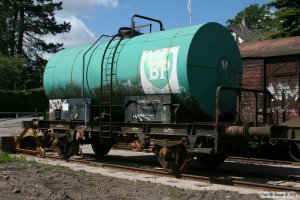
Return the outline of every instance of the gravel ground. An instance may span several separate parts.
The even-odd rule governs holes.
[[[259,199],[259,195],[255,194],[242,194],[232,191],[219,190],[215,191],[203,190],[191,190],[168,186],[158,183],[151,183],[148,181],[131,181],[108,176],[104,176],[98,173],[90,173],[82,170],[78,171],[73,171],[66,167],[51,166],[32,163],[23,163],[15,162],[0,162],[0,190],[1,192],[0,199],[10,200],[25,199],[112,199],[141,199],[145,200],[160,199],[164,200],[179,199],[191,199],[235,199],[244,200]]]
[[[263,191],[254,190],[229,186],[209,184],[173,178],[169,178],[153,175],[114,170],[106,168],[85,165],[56,160],[56,161],[26,155],[26,159],[31,162],[0,162],[0,200],[31,199],[127,199],[154,199],[169,200],[178,199],[182,200],[187,199],[236,199],[243,200],[260,199],[261,195]],[[144,156],[148,153],[143,153],[115,150],[111,150],[109,155],[114,156],[120,155],[125,156]],[[288,197],[275,197],[276,200],[283,199],[288,200],[293,199],[300,199],[300,195]],[[84,145],[82,149],[84,153],[93,153],[89,145]],[[266,198],[279,193],[272,193],[264,192]]]

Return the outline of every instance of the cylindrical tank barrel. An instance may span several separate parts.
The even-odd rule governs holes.
[[[202,25],[198,25],[136,36],[132,38],[126,38],[122,40],[116,51],[114,62],[111,59],[114,49],[118,41],[114,41],[107,50],[104,60],[102,82],[104,85],[103,89],[108,90],[107,84],[109,83],[111,77],[113,82],[113,98],[114,102],[123,103],[125,96],[134,96],[148,94],[171,94],[178,104],[183,105],[186,109],[199,116],[214,116],[215,108],[215,94],[217,86],[225,86],[240,87],[242,79],[242,67],[240,55],[237,45],[233,38],[227,29],[216,23],[209,23]],[[80,98],[83,85],[84,85],[85,97],[92,99],[94,103],[99,103],[101,77],[100,73],[102,57],[108,42],[96,44],[86,55],[84,70],[82,65],[83,61],[83,55],[91,45],[61,50],[57,53],[49,60],[44,73],[44,87],[47,97],[51,99],[76,98]],[[222,98],[221,110],[225,111],[229,111],[233,109],[235,105],[232,94]],[[113,64],[113,75],[110,74],[110,69]],[[83,72],[85,79],[82,85],[82,79]]]

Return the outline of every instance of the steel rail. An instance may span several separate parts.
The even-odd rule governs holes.
[[[298,162],[290,161],[278,160],[268,159],[256,158],[238,157],[234,156],[230,156],[224,161],[241,162],[245,163],[250,164],[248,163],[252,164],[256,163],[257,164],[263,164],[280,165],[287,165],[296,166],[300,166],[300,163]]]
[[[105,163],[101,163],[93,161],[87,160],[78,160],[73,158],[68,160],[68,162],[85,164],[90,166],[94,166],[104,168],[114,169],[121,170],[125,170],[131,172],[138,172],[152,175],[156,175],[165,177],[178,178],[185,180],[191,180],[209,184],[216,184],[230,186],[245,188],[249,188],[263,191],[284,192],[294,192],[300,196],[300,187],[291,187],[278,185],[274,185],[261,183],[256,183],[248,181],[244,181],[226,178],[219,178],[207,176],[202,176],[186,174],[170,174],[164,171],[160,170],[148,169],[128,166],[113,164]],[[60,160],[64,160],[60,157],[56,156],[52,156],[46,155],[45,158],[47,159]]]

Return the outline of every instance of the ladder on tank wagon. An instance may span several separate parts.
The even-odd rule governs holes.
[[[132,25],[131,29],[124,29],[120,28],[118,34],[112,36],[105,49],[102,58],[100,70],[100,100],[99,105],[100,109],[100,124],[99,131],[100,137],[109,136],[111,139],[112,133],[112,118],[113,96],[113,78],[116,74],[115,75],[114,67],[117,62],[115,61],[116,55],[121,53],[117,51],[119,46],[126,35],[130,34],[132,38],[136,34],[134,30],[135,30],[135,23],[134,18],[139,18],[152,21],[159,23],[160,27],[160,31],[164,30],[163,26],[161,21],[151,18],[146,17],[139,15],[134,15],[132,18]],[[121,38],[117,42],[113,43],[117,37]],[[151,33],[151,28],[150,31]]]
[[[101,137],[106,136],[107,136],[111,137],[112,129],[112,118],[113,96],[113,77],[116,76],[116,72],[115,72],[114,68],[117,62],[115,60],[117,54],[121,53],[117,51],[120,44],[125,35],[115,34],[117,35],[112,36],[105,49],[102,58],[100,70],[100,100],[99,104],[100,112],[100,128],[99,132]],[[117,43],[112,42],[118,37],[120,37],[120,38]]]

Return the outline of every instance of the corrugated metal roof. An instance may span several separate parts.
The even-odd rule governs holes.
[[[294,36],[296,37],[291,37],[278,39],[259,41],[254,42],[250,42],[239,44],[239,48],[241,53],[242,58],[249,57],[269,57],[285,55],[289,55],[300,54],[300,36]]]

